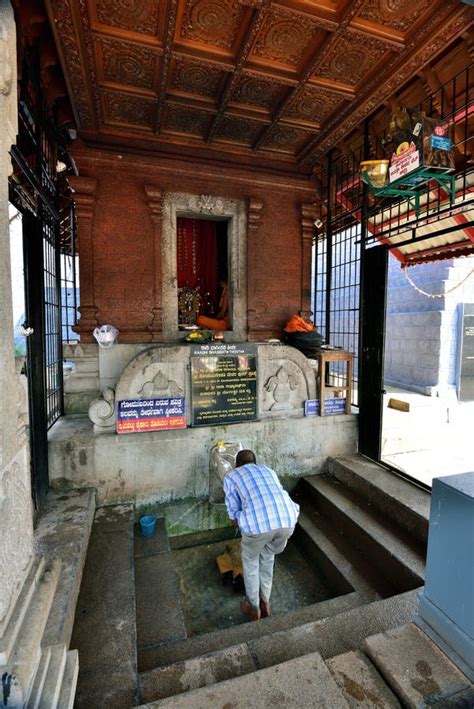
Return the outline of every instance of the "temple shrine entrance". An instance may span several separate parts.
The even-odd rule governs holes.
[[[182,329],[194,328],[226,330],[230,328],[229,308],[228,227],[228,220],[217,220],[177,217],[177,270],[178,292],[178,322]]]

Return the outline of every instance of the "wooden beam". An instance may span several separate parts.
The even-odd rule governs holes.
[[[364,4],[366,0],[354,0],[347,8],[341,19],[337,28],[333,32],[318,48],[315,54],[306,67],[297,85],[287,96],[277,109],[269,126],[261,132],[253,146],[253,150],[257,150],[271,133],[284,114],[296,99],[301,94],[311,77],[321,65],[333,47],[345,33],[350,23],[360,10]]]
[[[158,91],[158,100],[155,127],[155,133],[160,133],[166,97],[166,93],[173,49],[173,44],[175,32],[178,3],[178,0],[169,0],[165,25],[165,31],[163,39],[163,47],[161,59],[160,74],[160,81]]]
[[[271,0],[262,0],[259,4],[254,6],[248,29],[242,43],[236,60],[235,67],[228,77],[226,85],[221,98],[217,113],[205,139],[208,142],[213,139],[223,119],[227,107],[231,99],[238,81],[242,73],[243,68],[247,60],[255,40],[269,11]],[[244,4],[251,4],[249,0]]]

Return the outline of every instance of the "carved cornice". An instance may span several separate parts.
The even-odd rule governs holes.
[[[253,198],[250,198],[248,202],[248,228],[249,236],[255,236],[260,226],[260,221],[263,215],[264,209],[264,203],[260,201]]]
[[[162,210],[162,201],[163,193],[159,188],[152,186],[145,185],[145,192],[148,198],[148,208],[149,208],[152,221],[156,224],[158,224],[161,222]]]
[[[171,61],[172,57],[173,44],[173,40],[175,32],[178,0],[168,0],[168,10],[167,14],[165,35],[163,41],[163,51],[161,59],[161,71],[159,88],[158,93],[158,102],[156,118],[156,133],[160,132],[164,109]]]
[[[300,204],[301,213],[300,217],[301,225],[301,231],[302,239],[305,240],[313,241],[315,228],[314,223],[319,215],[319,209],[317,205],[313,204]]]
[[[92,220],[94,213],[94,209],[96,198],[95,194],[98,182],[96,178],[92,178],[80,176],[70,176],[68,179],[72,191],[72,195],[76,208],[76,214],[79,219],[83,219]]]

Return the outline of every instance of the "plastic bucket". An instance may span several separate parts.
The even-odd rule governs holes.
[[[140,518],[139,523],[140,521],[141,532],[143,537],[148,537],[152,536],[155,532],[156,524],[156,515],[145,515]]]

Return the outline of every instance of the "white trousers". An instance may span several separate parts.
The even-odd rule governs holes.
[[[261,599],[268,603],[270,598],[272,586],[275,554],[281,553],[285,548],[295,528],[284,528],[261,534],[250,534],[242,533],[241,543],[245,590],[248,601],[254,609],[259,609]]]

